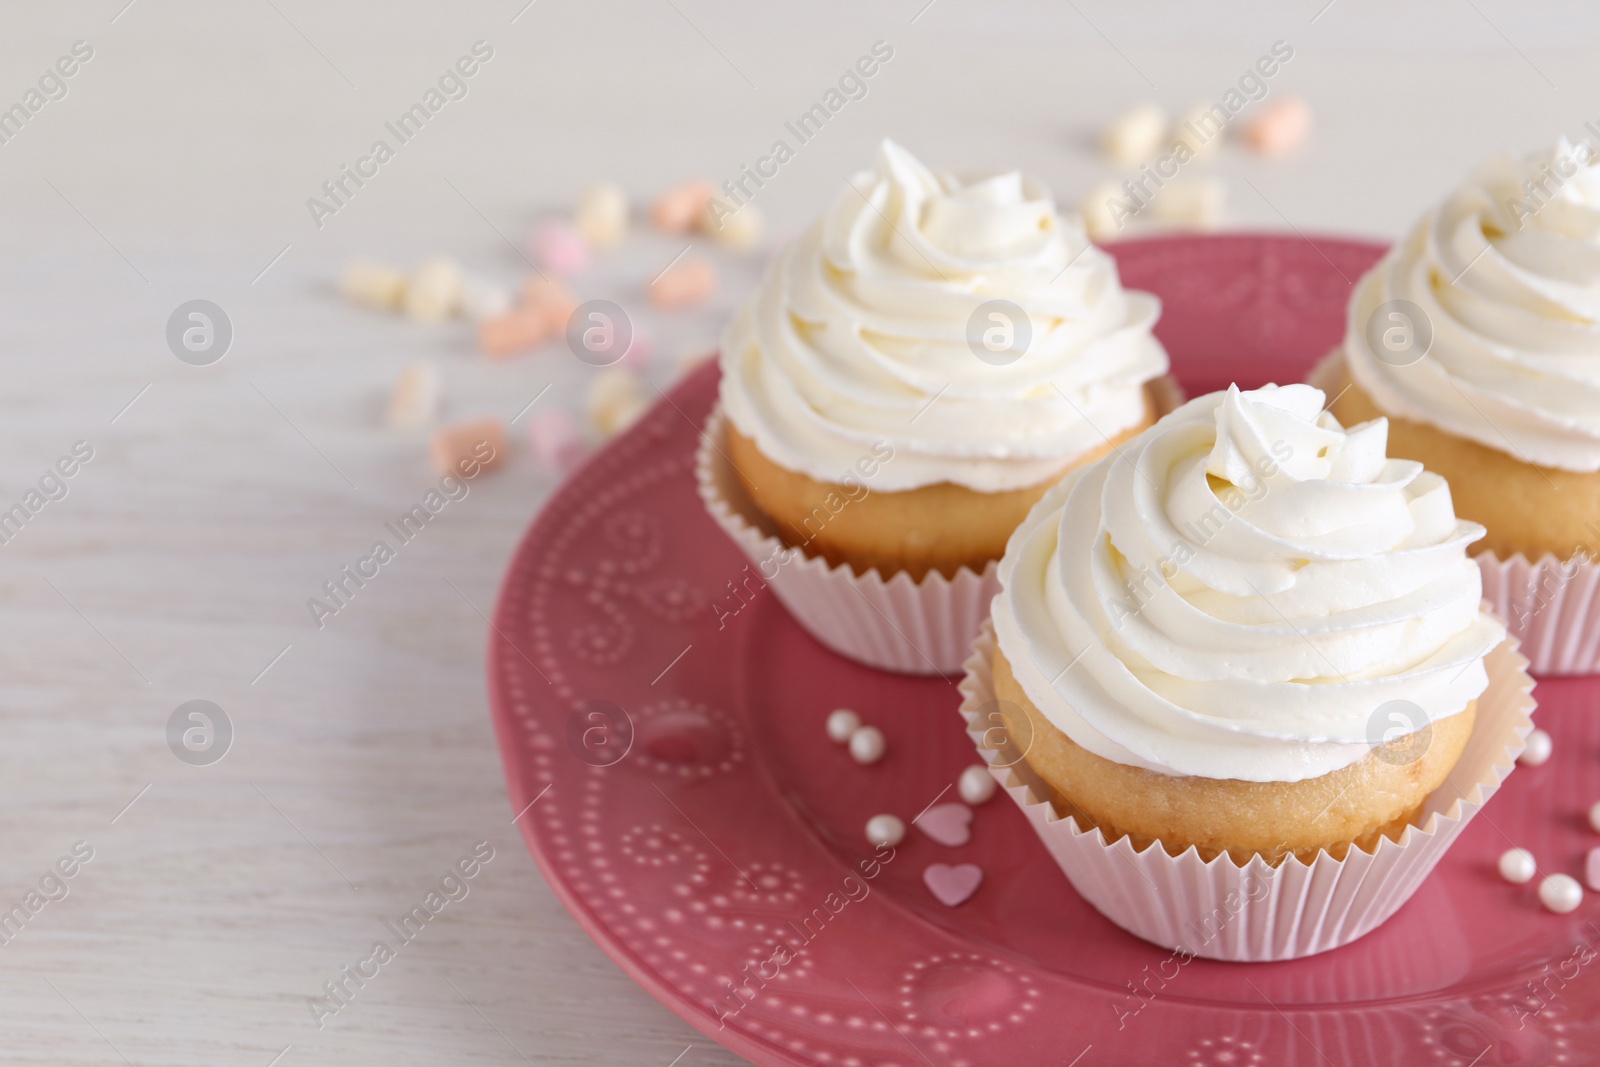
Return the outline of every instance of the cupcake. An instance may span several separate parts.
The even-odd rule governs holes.
[[[699,476],[707,505],[806,629],[841,654],[887,669],[931,674],[958,671],[995,590],[994,565],[1029,508],[1065,473],[1113,450],[1176,404],[1165,351],[1151,332],[1160,310],[1155,296],[1122,289],[1113,259],[1088,242],[1080,220],[1058,214],[1048,190],[1015,172],[964,180],[932,172],[897,145],[883,142],[875,169],[852,177],[826,214],[775,258],[758,290],[730,325],[723,340],[719,403],[703,440]]]
[[[1567,588],[1600,554],[1600,220],[1600,172],[1587,145],[1561,142],[1552,154],[1491,160],[1426,216],[1359,282],[1349,306],[1346,341],[1317,381],[1337,397],[1332,410],[1346,423],[1388,416],[1391,454],[1421,462],[1450,481],[1458,513],[1486,528],[1479,545],[1489,595],[1523,641],[1536,669],[1593,671],[1600,631],[1585,612],[1568,610],[1554,600],[1591,600],[1593,573],[1584,574],[1582,588]],[[1546,616],[1536,632],[1533,615]]]
[[[1324,409],[1325,395],[1309,385],[1237,389],[1192,400],[1102,460],[1074,471],[1046,494],[1012,538],[1000,567],[1002,589],[993,604],[992,705],[1050,817],[1155,866],[1181,856],[1203,873],[1201,893],[1214,889],[1218,871],[1255,871],[1267,888],[1282,865],[1327,872],[1361,852],[1365,862],[1415,832],[1479,785],[1493,791],[1519,748],[1526,707],[1497,693],[1485,709],[1492,672],[1485,661],[1505,639],[1504,625],[1482,609],[1480,573],[1465,551],[1484,529],[1455,516],[1448,484],[1416,462],[1387,458],[1384,419],[1345,429]],[[1459,769],[1469,777],[1460,794],[1441,788]],[[1463,769],[1463,755],[1475,743],[1480,753]]]
[[[1047,189],[1015,172],[967,180],[936,174],[892,142],[883,143],[875,169],[851,178],[826,215],[781,253],[723,338],[720,398],[727,422],[724,448],[750,498],[790,546],[862,572],[954,575],[998,559],[1011,532],[1050,484],[1154,422],[1159,413],[1150,383],[1167,371],[1167,355],[1150,331],[1160,310],[1156,297],[1122,289],[1113,259],[1088,242],[1080,221],[1059,215]]]
[[[1108,833],[1210,856],[1334,855],[1403,829],[1453,768],[1473,730],[1476,699],[1488,685],[1482,658],[1504,638],[1503,625],[1481,610],[1481,576],[1465,552],[1483,528],[1455,517],[1449,485],[1416,462],[1386,459],[1383,419],[1345,430],[1323,408],[1323,393],[1296,385],[1212,394],[1192,401],[1122,450],[1127,462],[1104,460],[1067,478],[1029,517],[1001,565],[1002,592],[995,603],[995,694],[1022,709],[1032,741],[1025,758],[1063,805]]]

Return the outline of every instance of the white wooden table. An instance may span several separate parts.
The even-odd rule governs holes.
[[[558,349],[495,364],[474,355],[464,326],[421,327],[347,307],[332,292],[339,262],[354,252],[407,262],[441,252],[510,282],[526,270],[515,249],[539,213],[564,204],[589,180],[612,176],[639,194],[695,174],[721,180],[756,158],[877,39],[891,43],[895,58],[759,195],[776,236],[794,232],[889,133],[938,167],[1024,166],[1073,198],[1107,172],[1090,147],[1101,120],[1148,97],[1175,109],[1222,92],[1277,38],[1297,49],[1278,82],[1318,104],[1317,139],[1294,161],[1269,165],[1230,151],[1220,162],[1236,224],[1391,236],[1479,156],[1579,134],[1595,89],[1593,18],[1572,5],[1524,11],[1504,2],[1421,6],[1399,18],[1358,0],[1294,11],[1268,4],[1130,11],[1108,5],[843,4],[764,7],[700,0],[606,4],[510,0],[455,5],[93,0],[0,14],[0,107],[23,96],[80,39],[94,54],[0,149],[0,511],[12,507],[80,440],[94,455],[0,550],[0,913],[20,903],[80,840],[94,856],[0,942],[0,1060],[7,1064],[199,1065],[621,1063],[704,1065],[738,1062],[654,1003],[581,934],[540,877],[513,829],[485,704],[484,625],[507,554],[553,484],[523,448],[439,517],[320,631],[304,603],[431,486],[422,436],[383,429],[380,414],[392,376],[409,358],[433,358],[444,370],[446,418],[514,414],[549,384],[541,403],[576,408],[592,371]],[[320,230],[304,204],[480,39],[494,57]],[[481,840],[496,851],[469,887],[319,1030],[308,1004]],[[760,258],[721,258],[724,287],[710,307],[669,316],[638,312],[665,358],[651,376],[665,385],[679,352],[712,347],[725,317],[758,277]],[[235,328],[227,357],[203,368],[176,360],[163,337],[168,314],[193,297],[216,301]],[[647,234],[600,263],[577,288],[638,308],[641,286],[681,245]],[[193,698],[224,708],[237,736],[221,762],[192,767],[168,749],[167,718]]]

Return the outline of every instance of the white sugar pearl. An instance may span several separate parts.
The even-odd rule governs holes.
[[[454,261],[447,258],[437,258],[425,262],[418,267],[407,283],[404,296],[404,310],[408,316],[418,321],[431,322],[443,321],[455,314],[459,307],[462,279],[460,268]]]
[[[881,730],[872,726],[861,726],[850,735],[848,743],[850,755],[860,764],[872,764],[882,759],[886,751],[886,739]]]
[[[1525,884],[1533,878],[1537,871],[1537,862],[1532,853],[1523,848],[1512,848],[1501,854],[1498,863],[1499,874],[1507,881],[1514,884]]]
[[[830,713],[826,721],[826,733],[832,741],[842,744],[847,743],[856,730],[862,726],[860,716],[851,709],[839,708]]]
[[[892,847],[898,845],[904,840],[906,829],[904,822],[893,814],[880,814],[870,818],[865,827],[865,835],[869,843],[875,846],[887,846]]]
[[[440,376],[436,367],[426,362],[418,361],[407,365],[396,379],[386,417],[389,426],[400,429],[414,429],[430,424],[437,415],[440,395]]]
[[[995,780],[985,765],[975,764],[964,769],[958,780],[958,792],[962,800],[971,805],[979,805],[988,801],[994,794],[997,788]]]
[[[1518,758],[1518,762],[1528,766],[1538,766],[1544,764],[1551,756],[1553,749],[1553,740],[1548,733],[1540,729],[1534,729],[1526,738],[1524,751]]]
[[[1591,826],[1596,832],[1600,832],[1600,802],[1597,802],[1589,811],[1588,819]]]
[[[1580,906],[1583,896],[1583,889],[1575,879],[1565,874],[1551,874],[1541,881],[1538,890],[1538,894],[1541,904],[1549,910],[1559,914],[1570,913]]]

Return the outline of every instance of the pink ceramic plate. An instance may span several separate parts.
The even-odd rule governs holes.
[[[974,755],[958,714],[957,680],[882,674],[835,656],[799,629],[702,510],[691,473],[697,431],[713,400],[717,372],[709,367],[682,384],[635,428],[585,465],[548,503],[513,558],[500,596],[489,660],[490,692],[513,805],[533,854],[580,924],[642,986],[707,1035],[758,1064],[903,1065],[1456,1065],[1594,1064],[1600,1055],[1600,894],[1566,917],[1541,910],[1533,886],[1511,887],[1495,874],[1496,856],[1514,844],[1532,849],[1545,868],[1580,874],[1585,852],[1600,843],[1582,814],[1600,795],[1600,682],[1572,679],[1540,683],[1538,721],[1556,737],[1553,760],[1515,773],[1416,896],[1386,926],[1351,946],[1300,962],[1250,965],[1187,961],[1123,933],[1081,901],[1004,795],[975,810],[970,842],[952,848],[917,831],[876,867],[862,829],[870,815],[891,811],[908,822],[949,788]],[[1296,380],[1341,337],[1348,287],[1382,250],[1370,244],[1276,236],[1152,239],[1115,248],[1126,284],[1158,293],[1166,305],[1159,333],[1191,395],[1227,385]],[[839,705],[855,708],[888,736],[888,757],[861,767],[823,734],[824,717]],[[966,903],[947,908],[923,884],[931,864],[979,866],[983,882]]]

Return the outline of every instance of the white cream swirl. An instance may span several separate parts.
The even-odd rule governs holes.
[[[1386,459],[1387,421],[1381,419],[1345,430],[1323,409],[1324,394],[1306,385],[1212,394],[1193,400],[1100,461],[1072,472],[1047,494],[1013,536],[999,570],[1003,588],[992,606],[997,638],[1030,701],[1074,742],[1105,759],[1165,774],[1287,783],[1329,773],[1362,758],[1394,724],[1378,710],[1395,699],[1409,702],[1412,729],[1459,712],[1488,685],[1482,659],[1503,637],[1503,625],[1481,610],[1481,573],[1465,552],[1483,528],[1455,517],[1447,483],[1415,462]]]
[[[1353,378],[1388,414],[1428,424],[1531,463],[1576,471],[1600,471],[1600,169],[1587,145],[1572,146],[1563,139],[1554,152],[1515,160],[1504,156],[1485,165],[1427,215],[1360,282],[1349,306],[1345,350]],[[1431,347],[1416,360],[1408,331],[1432,330]],[[1408,301],[1423,313],[1419,323],[1406,307],[1384,308],[1395,300]]]
[[[775,258],[758,290],[732,323],[723,338],[721,398],[729,419],[776,463],[826,481],[837,481],[878,441],[892,444],[895,456],[873,478],[873,489],[904,490],[949,481],[980,491],[1000,491],[1036,484],[1055,475],[1067,462],[1140,422],[1145,415],[1144,383],[1166,372],[1167,354],[1150,332],[1160,310],[1156,297],[1122,289],[1113,259],[1087,241],[1080,221],[1059,215],[1046,189],[1014,172],[966,182],[931,172],[894,143],[885,141],[875,170],[856,175],[825,216]],[[966,341],[969,320],[980,306],[993,299],[1009,300],[1026,312],[1032,341],[1016,361],[999,366],[979,359]]]

